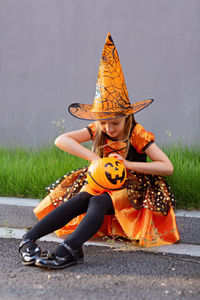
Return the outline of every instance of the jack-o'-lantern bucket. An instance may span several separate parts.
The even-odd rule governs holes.
[[[88,182],[91,188],[95,190],[96,191],[101,192],[105,190],[117,190],[121,189],[126,179],[126,169],[123,163],[114,157],[106,157],[92,162],[88,168],[87,177]]]

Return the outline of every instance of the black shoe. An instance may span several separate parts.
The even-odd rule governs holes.
[[[42,250],[40,257],[41,258],[45,259],[46,260],[51,260],[55,259],[56,256],[59,256],[57,255],[53,252],[45,251],[43,252]],[[79,264],[83,263],[84,259],[84,255],[83,252],[82,247],[81,247],[77,249],[78,253],[77,264]]]
[[[83,254],[82,247],[76,250],[74,250],[64,242],[63,241],[62,245],[67,251],[67,252],[66,256],[62,257],[57,256],[55,253],[50,254],[48,258],[46,259],[40,257],[36,259],[35,265],[41,267],[55,269],[59,269],[64,268],[83,262]]]
[[[34,265],[36,260],[41,254],[41,250],[35,242],[28,238],[26,238],[22,240],[19,247],[19,251],[21,255],[22,261],[23,264],[27,266],[28,265]],[[26,245],[27,243],[27,247]]]

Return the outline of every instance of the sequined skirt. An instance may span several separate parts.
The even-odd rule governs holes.
[[[123,189],[115,191],[108,191],[112,199],[115,215],[109,216],[105,216],[104,222],[96,236],[115,236],[124,237],[136,242],[141,246],[149,247],[154,246],[170,244],[179,240],[179,235],[176,223],[173,207],[175,204],[174,196],[165,178],[160,176],[140,174],[130,171],[128,175]],[[51,211],[81,191],[86,191],[94,196],[99,193],[91,189],[87,182],[87,167],[73,171],[65,175],[47,187],[48,194],[33,211],[40,220]],[[84,216],[84,214],[76,217],[62,228],[56,231],[58,236],[69,234],[74,231]]]

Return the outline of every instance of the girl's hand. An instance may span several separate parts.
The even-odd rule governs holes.
[[[172,175],[173,173],[173,166],[170,160],[169,159],[161,149],[154,143],[148,147],[145,151],[147,155],[151,160],[151,162],[133,162],[126,160],[120,155],[116,153],[113,153],[108,156],[113,156],[120,160],[128,170],[131,170],[140,173],[148,174],[165,176]]]
[[[89,160],[91,164],[93,162],[101,159],[101,157],[97,157],[99,156],[96,157]]]
[[[114,157],[123,163],[126,168],[129,169],[128,165],[129,167],[129,162],[122,157],[122,156],[117,153],[113,153],[108,156],[110,157]]]

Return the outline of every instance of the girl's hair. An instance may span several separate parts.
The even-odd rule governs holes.
[[[99,122],[97,121],[95,136],[92,147],[92,151],[96,153],[98,156],[103,157],[103,150],[106,145],[105,144],[106,134],[103,132],[101,130],[99,126]],[[126,117],[126,120],[124,128],[124,136],[122,141],[126,141],[127,143],[127,147],[124,158],[125,157],[127,156],[130,144],[129,139],[130,134],[131,132],[132,126],[136,124],[136,122],[133,115],[130,115]]]

